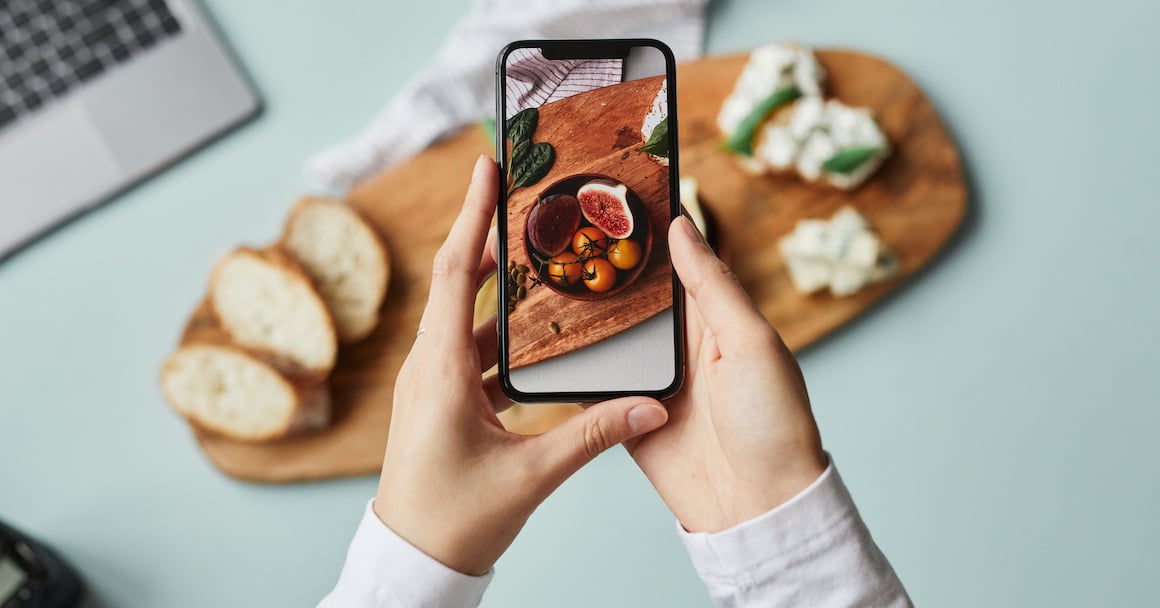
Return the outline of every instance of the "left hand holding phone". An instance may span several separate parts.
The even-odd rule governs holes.
[[[604,450],[665,425],[668,414],[658,401],[644,397],[626,397],[599,403],[541,436],[522,436],[506,431],[496,415],[510,404],[494,380],[485,383],[482,373],[494,366],[498,353],[495,317],[472,329],[474,295],[483,279],[496,269],[495,233],[487,231],[496,207],[499,175],[495,162],[483,155],[476,162],[464,206],[434,259],[430,293],[416,340],[397,377],[387,446],[374,511],[382,522],[425,554],[460,572],[476,576],[487,572],[512,542],[536,507],[573,473]]]

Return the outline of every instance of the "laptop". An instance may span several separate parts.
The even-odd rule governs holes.
[[[216,35],[204,12],[193,0],[0,0],[0,260],[62,221],[105,200],[257,113],[260,101]]]

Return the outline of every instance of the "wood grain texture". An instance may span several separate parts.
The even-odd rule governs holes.
[[[589,301],[570,299],[542,286],[531,289],[509,318],[510,364],[514,369],[582,348],[621,332],[670,307],[672,284],[666,236],[669,219],[668,170],[646,154],[635,151],[645,142],[639,129],[665,77],[657,76],[597,89],[542,106],[534,140],[550,142],[556,149],[556,160],[548,174],[536,185],[515,190],[509,198],[508,250],[514,262],[536,269],[536,265],[526,255],[523,239],[527,215],[542,191],[559,180],[578,174],[601,174],[626,184],[643,201],[653,233],[652,251],[640,276],[625,290],[607,298]],[[555,322],[561,333],[551,334],[547,325]]]
[[[878,174],[853,194],[805,184],[791,177],[751,177],[717,149],[716,113],[747,59],[745,55],[711,58],[679,66],[678,72],[681,173],[699,178],[704,204],[714,216],[731,264],[740,280],[792,349],[800,349],[851,320],[932,258],[952,236],[966,212],[967,196],[956,150],[933,107],[904,73],[881,59],[848,51],[818,51],[817,56],[830,75],[831,94],[845,102],[874,108],[896,151]],[[461,205],[471,168],[478,155],[492,153],[492,143],[475,127],[437,144],[406,163],[382,173],[351,193],[350,200],[378,226],[392,255],[392,280],[379,326],[367,340],[342,350],[332,380],[335,425],[325,433],[268,444],[244,444],[210,436],[198,436],[204,451],[219,468],[231,476],[255,481],[284,482],[376,473],[384,451],[395,375],[410,347],[427,296],[431,261]],[[801,296],[794,291],[775,242],[804,217],[827,217],[846,203],[862,212],[900,259],[901,274],[893,280],[875,285],[852,297],[840,299],[824,294]],[[543,432],[578,411],[575,406],[515,406],[500,418],[522,432]]]

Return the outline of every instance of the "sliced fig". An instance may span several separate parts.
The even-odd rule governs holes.
[[[581,210],[576,198],[567,194],[556,194],[542,198],[532,208],[527,219],[527,234],[534,249],[548,256],[558,255],[570,247],[573,236],[579,227],[581,216]]]
[[[634,222],[627,198],[627,186],[614,180],[599,178],[590,181],[580,187],[577,197],[581,211],[588,221],[612,238],[620,239],[629,237],[634,229]]]

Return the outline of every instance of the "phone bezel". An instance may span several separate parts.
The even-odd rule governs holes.
[[[545,56],[554,59],[624,57],[634,47],[650,47],[659,50],[665,56],[670,144],[669,168],[670,222],[681,213],[679,198],[679,164],[677,140],[676,63],[671,49],[659,40],[643,38],[613,39],[523,40],[508,43],[498,54],[496,69],[496,157],[500,175],[506,175],[506,108],[505,89],[506,59],[513,50],[524,48],[542,48]],[[674,269],[672,275],[674,363],[673,379],[670,385],[660,390],[568,391],[526,393],[511,385],[508,364],[507,281],[497,280],[497,315],[499,380],[504,393],[516,403],[588,403],[626,396],[647,396],[659,399],[666,399],[676,394],[683,384],[685,373],[685,335],[684,290]],[[500,187],[497,205],[498,264],[500,269],[507,268],[507,188]]]

